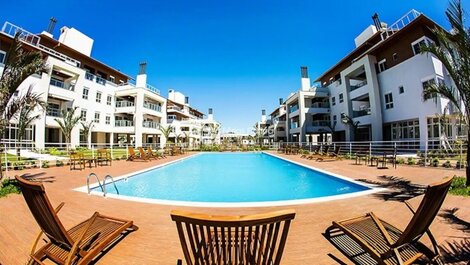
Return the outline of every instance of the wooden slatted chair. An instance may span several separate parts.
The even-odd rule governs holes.
[[[77,153],[71,153],[69,157],[69,162],[70,170],[75,169],[73,170],[77,169],[77,164],[79,170],[85,169],[85,163],[84,159],[83,154]]]
[[[124,236],[129,232],[137,230],[132,221],[125,220],[102,215],[96,212],[91,217],[68,230],[65,229],[57,215],[65,203],[61,203],[55,210],[52,206],[45,192],[44,186],[39,183],[26,180],[22,177],[16,176],[18,182],[25,200],[33,216],[39,225],[41,230],[34,242],[30,254],[31,259],[29,264],[43,264],[43,261],[47,259],[59,264],[87,264],[95,258],[103,250]],[[44,235],[48,238],[48,242],[36,251],[37,244]]]
[[[325,156],[327,155],[330,147],[329,145],[321,145],[323,146],[319,146],[319,148],[316,153],[314,153],[308,156],[307,159],[310,160],[316,159],[320,157]]]
[[[103,164],[112,166],[111,165],[112,161],[111,154],[108,149],[103,148],[97,150],[97,160],[96,162],[101,166],[103,166]]]
[[[243,216],[216,216],[201,214],[196,214],[179,211],[172,211],[171,214],[172,219],[176,224],[186,263],[190,265],[216,264],[221,265],[243,264],[264,265],[279,265],[280,263],[287,237],[290,224],[295,217],[295,213],[292,209],[268,213]],[[181,264],[181,260],[178,260],[178,264]]]
[[[340,154],[341,148],[341,146],[337,145],[336,147],[335,145],[334,151],[325,155],[321,156],[316,159],[318,161],[328,161],[324,159],[329,159],[329,161],[334,160],[342,159]]]
[[[135,154],[135,149],[132,147],[128,147],[128,156],[127,160],[130,161],[132,161],[136,159],[139,159],[139,155],[138,157],[136,153]]]
[[[147,148],[147,157],[155,159],[159,159],[160,157],[154,153],[151,147],[149,145]]]
[[[439,264],[440,260],[439,248],[429,228],[442,205],[452,182],[452,178],[446,178],[441,181],[429,186],[417,210],[415,210],[408,202],[404,202],[414,215],[404,231],[402,231],[390,224],[380,219],[371,213],[358,217],[337,222],[333,222],[333,227],[338,228],[358,244],[375,260],[380,264],[410,264],[425,256],[434,264]],[[419,242],[420,239],[426,232],[433,246],[433,250],[431,250]]]
[[[142,147],[138,147],[139,154],[139,158],[143,160],[148,161],[149,159],[148,155],[147,154]]]

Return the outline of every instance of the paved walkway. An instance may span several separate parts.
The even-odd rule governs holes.
[[[107,166],[77,171],[71,171],[66,167],[30,170],[29,174],[43,174],[36,178],[43,181],[53,206],[65,201],[65,205],[59,215],[65,226],[69,227],[90,216],[96,211],[106,214],[134,220],[140,229],[125,238],[98,261],[98,264],[175,264],[177,258],[182,258],[182,253],[175,226],[169,216],[170,210],[177,209],[216,214],[251,214],[286,208],[294,208],[297,214],[289,234],[282,264],[292,265],[309,264],[337,264],[343,262],[350,265],[352,263],[344,256],[322,235],[329,226],[331,221],[350,217],[372,211],[382,218],[402,228],[406,225],[411,216],[405,205],[399,201],[406,195],[412,197],[419,193],[417,187],[397,178],[408,180],[416,184],[427,184],[446,176],[465,173],[461,171],[403,166],[398,166],[398,169],[378,169],[362,165],[353,165],[351,160],[332,162],[322,162],[308,161],[297,156],[285,156],[290,159],[355,179],[385,183],[391,188],[398,189],[400,195],[390,192],[327,202],[284,207],[222,209],[177,207],[133,202],[100,197],[72,191],[72,189],[84,185],[88,174],[93,171],[101,177],[107,174],[117,176],[162,163],[162,160],[147,162],[137,162],[115,161],[112,167]],[[25,264],[32,241],[38,231],[38,227],[20,194],[0,199],[0,263],[5,265],[14,264]],[[448,196],[442,209],[454,211],[440,211],[445,217],[438,217],[431,227],[440,244],[447,246],[446,242],[459,243],[466,241],[466,250],[470,250],[470,198]],[[412,199],[412,204],[417,205],[421,197]]]

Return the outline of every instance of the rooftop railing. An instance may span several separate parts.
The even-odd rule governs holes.
[[[158,95],[160,95],[160,90],[159,90],[156,88],[148,84],[146,84],[146,89]]]
[[[414,20],[421,15],[421,13],[413,9],[412,9],[398,20],[386,28],[381,34],[382,41],[386,39],[395,33],[409,24]]]

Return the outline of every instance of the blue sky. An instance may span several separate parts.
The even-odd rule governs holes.
[[[354,48],[354,38],[367,26],[372,23],[371,16],[377,11],[382,21],[391,24],[412,8],[424,13],[433,20],[447,28],[448,24],[444,14],[448,2],[442,0],[412,1],[359,1],[277,1],[273,0],[197,1],[125,1],[121,0],[107,1],[31,1],[4,1],[0,10],[0,22],[9,21],[33,32],[39,32],[45,29],[51,16],[56,17],[58,21],[54,34],[57,39],[60,26],[75,27],[95,40],[92,56],[132,76],[136,75],[139,61],[148,61],[149,83],[159,88],[164,96],[171,87],[190,96],[190,103],[204,112],[212,106],[215,116],[226,129],[248,130],[260,117],[261,108],[269,112],[277,106],[279,97],[285,97],[300,86],[300,65],[308,66],[311,79],[317,77]],[[464,7],[470,11],[469,1],[464,1]]]

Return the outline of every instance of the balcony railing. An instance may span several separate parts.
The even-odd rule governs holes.
[[[52,78],[51,77],[50,84],[50,85],[61,88],[72,91],[74,91],[74,85],[69,83],[65,83],[64,81],[58,79]]]
[[[290,110],[289,113],[290,113],[294,112],[298,110],[298,105],[294,105],[296,106],[292,106],[288,109]]]
[[[134,126],[134,122],[130,120],[115,120],[115,126],[118,127],[132,127]]]
[[[330,106],[331,105],[327,102],[316,102],[311,104],[311,108],[329,108]]]
[[[103,85],[106,85],[107,80],[101,77],[97,76],[95,78],[96,83]]]
[[[86,72],[85,75],[85,77],[87,80],[94,81],[99,84],[104,85],[106,85],[107,81],[107,80],[99,76],[93,74],[89,72]]]
[[[135,106],[134,102],[128,101],[116,101],[116,107],[118,108],[131,107]]]
[[[94,75],[89,72],[86,72],[85,74],[85,78],[88,80],[93,81],[94,79]]]
[[[60,109],[50,108],[46,110],[46,115],[48,116],[57,117],[61,117],[61,111]]]
[[[179,107],[177,106],[170,106],[169,105],[168,110],[172,110],[181,111],[183,110]]]
[[[152,121],[143,121],[143,127],[147,128],[151,128],[156,129],[160,128],[160,123]]]
[[[299,127],[298,123],[296,122],[290,124],[290,129],[294,129]]]
[[[357,89],[366,85],[367,85],[367,80],[365,80],[363,81],[358,83],[354,85],[350,85],[350,91],[353,91]]]
[[[353,118],[369,115],[371,114],[370,108],[366,108],[368,109],[361,110],[355,111],[357,110],[353,110]]]
[[[144,107],[148,109],[155,110],[153,111],[161,112],[161,106],[157,104],[148,102],[144,102]]]
[[[313,121],[312,124],[312,126],[329,126],[329,121]]]

